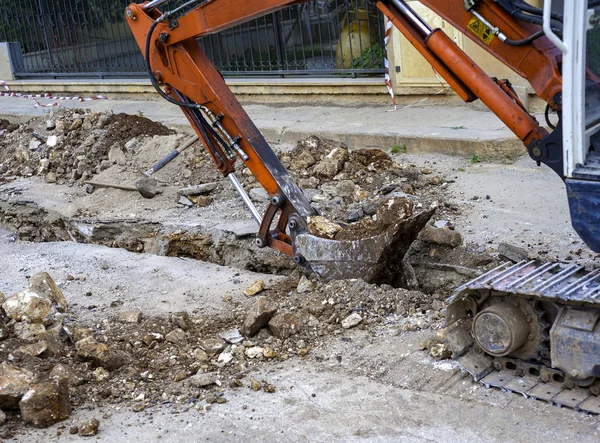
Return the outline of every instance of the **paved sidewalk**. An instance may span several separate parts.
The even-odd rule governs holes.
[[[376,147],[388,149],[395,145],[404,146],[412,153],[436,152],[466,156],[472,156],[475,152],[482,159],[490,161],[512,159],[526,153],[521,143],[494,114],[468,106],[428,105],[424,102],[418,105],[400,108],[392,113],[387,106],[348,107],[310,106],[273,106],[258,104],[245,105],[245,109],[268,141],[272,143],[295,143],[299,139],[313,134],[345,142],[351,147]],[[61,101],[60,105],[66,107],[83,107],[98,111],[112,110],[116,113],[140,114],[171,126],[190,129],[186,119],[177,107],[163,101],[117,100],[100,100],[82,103],[71,101]],[[57,108],[34,108],[33,102],[22,98],[0,97],[0,117],[12,120],[22,120]]]

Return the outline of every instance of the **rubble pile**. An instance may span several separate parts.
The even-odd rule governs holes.
[[[247,287],[246,303],[232,302],[229,314],[221,318],[197,313],[178,312],[162,317],[147,317],[140,311],[122,311],[96,324],[80,324],[67,310],[67,303],[59,288],[46,272],[31,276],[29,287],[9,297],[3,297],[0,325],[0,414],[8,429],[18,428],[19,419],[36,427],[46,427],[69,418],[72,409],[92,403],[96,405],[118,405],[136,412],[150,413],[157,408],[169,408],[174,412],[194,409],[206,414],[215,404],[224,403],[238,388],[269,393],[278,388],[255,374],[261,366],[292,358],[324,358],[318,350],[324,350],[332,337],[342,336],[354,328],[374,331],[380,325],[397,325],[398,332],[441,327],[443,303],[439,297],[431,297],[420,292],[368,284],[359,280],[337,281],[325,284],[304,277],[288,279],[269,288],[261,281]],[[74,426],[75,433],[88,432],[86,423]]]
[[[134,151],[139,140],[144,137],[173,134],[174,132],[161,124],[140,116],[107,112],[98,113],[80,109],[61,109],[49,113],[42,117],[35,118],[20,126],[12,125],[5,121],[0,122],[0,176],[43,176],[48,183],[72,183],[76,181],[83,182],[115,164],[122,166],[126,163],[126,152]]]

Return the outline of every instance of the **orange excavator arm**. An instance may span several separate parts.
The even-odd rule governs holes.
[[[292,256],[300,264],[307,261],[294,242],[297,234],[306,232],[306,219],[317,214],[301,190],[280,162],[197,42],[198,38],[303,1],[293,0],[193,0],[164,13],[157,8],[168,5],[170,0],[157,0],[140,4],[131,4],[126,10],[127,21],[146,60],[151,80],[159,93],[167,100],[180,106],[209,153],[217,169],[232,181],[260,226],[256,242],[260,246],[268,246]],[[549,135],[525,109],[508,83],[493,79],[484,72],[440,29],[433,30],[402,0],[378,0],[373,2],[406,37],[465,101],[481,100],[522,140],[536,160],[551,163],[554,151],[543,142]],[[560,109],[560,81],[557,50],[542,36],[519,46],[510,46],[495,38],[480,41],[469,29],[474,13],[463,8],[462,1],[442,0],[424,0],[423,2],[529,81],[536,92],[555,109]],[[475,1],[477,13],[502,26],[503,34],[516,41],[529,38],[536,33],[535,26],[517,21],[490,0]],[[271,201],[264,215],[259,215],[235,176],[236,160],[243,162],[271,196]]]

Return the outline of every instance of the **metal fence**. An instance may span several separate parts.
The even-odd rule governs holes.
[[[366,0],[314,0],[290,7],[199,40],[200,44],[219,70],[226,75],[357,75],[381,74],[383,70],[383,19],[379,11]],[[104,77],[145,76],[145,70],[143,58],[124,20],[123,13],[130,0],[0,0],[0,41],[9,41],[11,55],[17,77]]]

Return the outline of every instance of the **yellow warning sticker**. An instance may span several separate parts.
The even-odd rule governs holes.
[[[492,32],[492,30],[477,18],[473,17],[470,21],[468,27],[474,34],[478,36],[480,40],[482,40],[485,44],[489,46],[494,39],[494,35]]]

